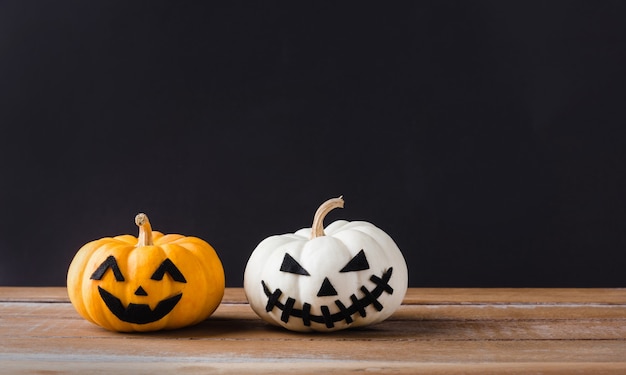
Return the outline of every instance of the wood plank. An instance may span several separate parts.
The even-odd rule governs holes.
[[[69,298],[65,287],[0,287],[0,302],[48,302],[52,303],[57,302],[69,302]]]
[[[543,306],[539,315],[536,309],[523,308],[509,315],[510,308],[487,309],[483,306],[465,306],[454,314],[441,307],[430,319],[424,319],[425,312],[433,313],[431,309],[420,306],[403,306],[400,313],[382,323],[360,329],[336,332],[329,335],[311,334],[295,334],[298,338],[335,340],[354,339],[371,340],[382,337],[400,340],[484,340],[575,339],[580,340],[595,339],[599,340],[626,339],[626,315],[613,314],[606,316],[588,313],[589,308],[582,310],[584,314],[571,314],[568,319],[561,315],[560,309]],[[34,334],[38,337],[112,337],[109,332],[83,320],[69,304],[0,303],[0,320],[2,336],[26,339]],[[206,335],[227,334],[233,339],[276,338],[294,337],[291,332],[271,326],[257,317],[248,305],[223,305],[208,320],[195,327],[162,333],[155,333],[151,335],[179,338],[200,338]],[[621,314],[625,313],[626,309],[619,309]]]
[[[71,337],[56,341],[35,337],[27,341],[20,338],[7,338],[0,348],[6,359],[17,358],[21,355],[43,355],[63,361],[75,361],[80,358],[85,361],[97,361],[103,357],[110,358],[129,356],[188,362],[208,361],[239,362],[290,361],[362,361],[438,363],[548,363],[555,362],[588,363],[620,363],[625,361],[626,343],[616,340],[461,340],[457,341],[441,340],[395,340],[387,339],[365,340],[358,338],[335,340],[290,335],[280,339],[272,338],[251,340],[241,339],[232,340],[228,335],[219,334],[195,339],[160,336],[134,335],[116,338],[112,337],[100,338]]]
[[[585,288],[581,289],[567,288],[409,288],[403,303],[407,305],[420,304],[433,304],[437,305],[458,304],[508,304],[512,303],[523,304],[565,304],[574,303],[581,304],[585,303],[598,304],[626,304],[626,288]],[[0,287],[0,302],[65,302],[69,301],[65,287]],[[223,302],[230,303],[247,303],[245,295],[242,288],[226,288]]]
[[[2,340],[0,352],[6,352],[19,347],[38,353],[47,353],[52,343],[62,342],[63,349],[72,353],[80,352],[88,340],[102,340],[97,346],[100,352],[111,351],[118,354],[132,353],[133,347],[120,347],[120,341],[126,343],[140,340],[150,342],[156,340],[186,342],[193,340],[197,349],[199,342],[214,342],[223,350],[225,341],[232,343],[237,342],[240,350],[250,343],[253,348],[275,349],[287,342],[304,342],[307,349],[319,342],[323,346],[333,346],[340,342],[358,342],[366,348],[373,344],[377,348],[400,343],[407,349],[413,347],[421,352],[438,342],[466,342],[484,349],[485,342],[534,342],[539,347],[543,347],[546,341],[588,343],[593,342],[597,345],[614,345],[622,350],[613,360],[621,359],[626,350],[626,318],[605,320],[580,317],[576,319],[524,319],[515,321],[500,319],[468,320],[464,319],[428,320],[419,321],[391,319],[379,324],[361,329],[341,331],[328,334],[309,334],[295,333],[269,325],[256,317],[246,305],[231,305],[231,312],[237,310],[236,314],[218,313],[199,325],[179,330],[158,332],[146,334],[125,334],[110,332],[85,321],[77,315],[69,304],[43,304],[27,303],[20,306],[8,306],[0,304],[0,320],[2,327]],[[403,351],[395,352],[390,349],[384,355],[395,360],[409,360],[402,356]],[[575,357],[587,358],[591,351],[575,353]],[[146,348],[146,342],[134,347],[143,352]],[[188,355],[191,351],[187,349],[181,354]]]
[[[91,374],[96,373],[109,374],[113,373],[147,375],[167,373],[187,375],[212,373],[229,374],[292,374],[296,373],[319,374],[377,373],[450,375],[472,374],[497,375],[537,374],[554,375],[589,374],[600,375],[623,375],[626,371],[626,363],[535,363],[438,363],[375,361],[300,361],[291,359],[286,361],[250,361],[230,362],[215,360],[173,361],[165,362],[156,358],[148,361],[143,357],[116,357],[110,358],[104,357],[96,361],[68,360],[60,361],[56,358],[46,360],[36,357],[32,357],[3,360],[0,357],[0,366],[6,373],[15,374]]]
[[[403,304],[434,304],[438,305],[457,304],[508,304],[512,303],[523,304],[583,304],[587,303],[596,304],[626,304],[626,288],[410,288],[407,292]]]
[[[270,373],[318,372],[339,373],[355,371],[444,374],[515,374],[532,372],[550,374],[586,373],[601,374],[626,373],[626,295],[624,289],[409,289],[403,305],[389,320],[373,326],[330,333],[301,334],[269,325],[256,316],[247,303],[242,288],[227,288],[223,303],[210,318],[196,326],[172,331],[128,334],[107,331],[82,319],[68,301],[65,288],[0,288],[0,370],[12,373],[61,372],[65,373],[124,372],[140,373],[171,372],[190,374],[217,371],[227,373]]]
[[[574,303],[548,304],[506,304],[502,303],[490,304],[485,303],[481,304],[446,304],[442,305],[432,304],[402,305],[389,320],[461,320],[494,319],[512,320],[535,319],[577,319],[582,316],[588,319],[624,319],[626,315],[626,304],[619,305],[615,303],[588,303],[578,304]],[[16,297],[13,302],[0,302],[0,311],[3,316],[7,316],[17,314],[36,315],[44,317],[59,314],[58,309],[63,310],[62,314],[78,317],[67,301],[56,301],[52,303],[38,303],[26,297],[27,302],[19,301]],[[237,301],[236,303],[222,302],[212,318],[222,318],[235,317],[239,319],[259,319],[248,305]],[[43,299],[48,300],[50,295]],[[27,304],[38,304],[36,306]]]

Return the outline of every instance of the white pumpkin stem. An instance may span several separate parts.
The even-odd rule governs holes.
[[[135,221],[136,225],[139,227],[139,231],[137,247],[148,246],[153,246],[154,244],[152,234],[152,229],[149,221],[147,215],[143,213],[136,214]]]
[[[317,210],[314,216],[311,233],[310,239],[312,239],[326,235],[324,232],[323,221],[326,215],[332,210],[336,208],[344,208],[344,203],[343,196],[338,197],[330,199],[324,202]]]

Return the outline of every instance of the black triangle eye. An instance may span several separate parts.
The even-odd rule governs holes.
[[[310,276],[310,274],[291,256],[286,252],[280,269],[280,271],[285,272],[306,276]]]
[[[90,278],[94,280],[101,280],[105,273],[110,268],[114,274],[116,281],[121,282],[125,280],[120,270],[115,258],[111,254],[93,273]]]
[[[166,258],[159,267],[154,273],[151,278],[153,280],[160,280],[164,277],[165,273],[169,273],[171,278],[175,281],[183,283],[186,283],[186,280],[183,275],[180,271],[169,258]]]
[[[362,250],[357,254],[339,271],[343,273],[345,272],[349,272],[365,270],[369,269],[370,267],[363,250]]]

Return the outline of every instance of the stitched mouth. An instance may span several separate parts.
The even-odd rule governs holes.
[[[308,303],[303,303],[301,309],[294,308],[296,301],[293,297],[288,297],[285,303],[278,301],[282,294],[281,290],[277,288],[274,292],[271,292],[263,280],[261,281],[264,292],[268,298],[266,307],[266,311],[269,312],[276,308],[282,311],[280,320],[287,324],[291,317],[300,318],[305,326],[310,326],[312,322],[323,324],[328,328],[333,328],[336,323],[345,320],[346,324],[350,324],[354,321],[352,316],[357,313],[362,317],[366,317],[366,308],[371,305],[378,311],[382,310],[383,306],[377,299],[384,293],[393,294],[393,289],[388,283],[392,274],[392,268],[390,268],[380,277],[373,275],[369,279],[377,285],[371,291],[364,285],[359,288],[363,296],[360,298],[353,294],[350,296],[351,304],[347,307],[339,300],[334,301],[338,309],[336,313],[331,313],[328,305],[323,305],[320,307],[322,315],[310,314],[311,305]]]
[[[120,299],[98,286],[99,293],[102,299],[111,312],[119,319],[125,322],[137,324],[145,324],[154,322],[159,320],[171,312],[182,297],[182,292],[172,297],[160,301],[153,311],[148,304],[138,304],[130,303],[125,308]]]

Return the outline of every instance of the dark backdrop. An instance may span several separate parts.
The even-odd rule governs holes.
[[[146,211],[157,230],[201,237],[211,243],[222,257],[229,286],[241,286],[245,263],[255,246],[266,237],[310,226],[315,208],[328,198],[344,195],[347,207],[332,212],[327,219],[368,220],[394,237],[408,261],[411,286],[626,286],[626,112],[626,3],[619,1],[483,1],[384,3],[331,3],[104,1],[17,1],[0,1],[0,285],[64,285],[67,268],[77,249],[88,241],[107,236],[136,233],[134,214]]]

